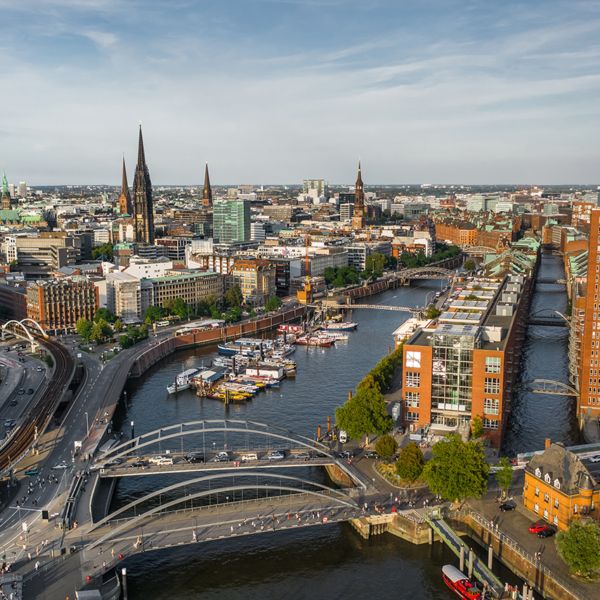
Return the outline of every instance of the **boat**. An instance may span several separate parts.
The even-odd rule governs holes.
[[[328,337],[335,340],[336,342],[341,341],[348,341],[349,339],[349,335],[345,334],[346,333],[335,332],[327,330],[327,337]]]
[[[481,591],[476,584],[472,583],[467,576],[454,566],[450,565],[445,565],[442,569],[444,582],[462,599],[465,600],[479,600],[481,597]]]
[[[301,337],[296,340],[296,343],[302,345],[314,346],[323,347],[329,347],[335,344],[335,340],[331,337],[319,335],[317,336],[311,335],[307,335]]]
[[[339,331],[355,331],[358,325],[359,324],[351,322],[326,322],[320,326],[320,329],[326,330]]]
[[[286,325],[280,325],[277,330],[278,333],[297,333],[302,332],[302,326]]]
[[[191,384],[192,377],[201,370],[197,368],[193,368],[185,371],[178,375],[174,383],[167,386],[167,390],[169,394],[174,394],[178,392],[189,388]]]

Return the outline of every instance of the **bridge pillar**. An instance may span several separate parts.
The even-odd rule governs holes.
[[[464,572],[465,552],[465,548],[464,544],[461,544],[460,551],[460,570]]]
[[[122,568],[122,580],[123,596],[123,600],[128,600],[127,585],[126,568]]]
[[[492,569],[493,559],[493,546],[490,544],[488,548],[488,569],[490,570]],[[523,596],[526,597],[526,595]]]
[[[470,579],[472,578],[473,570],[473,564],[474,554],[472,548],[469,549],[468,566],[468,578]]]
[[[433,543],[433,530],[430,526],[428,529],[428,539],[429,545],[432,545]]]

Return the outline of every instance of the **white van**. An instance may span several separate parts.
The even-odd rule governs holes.
[[[340,429],[338,438],[340,443],[346,443],[347,441],[347,435],[346,431]]]
[[[257,454],[253,453],[249,453],[251,454],[247,454],[243,455],[241,460],[245,462],[246,461],[254,461],[258,460],[258,458]]]
[[[171,458],[164,458],[156,463],[158,466],[169,465],[173,465],[173,459]]]

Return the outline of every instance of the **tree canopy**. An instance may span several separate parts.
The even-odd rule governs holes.
[[[450,434],[432,446],[433,458],[427,462],[423,471],[423,477],[427,482],[432,492],[440,495],[446,500],[452,500],[461,501],[468,497],[474,497],[479,498],[486,492],[488,476],[488,465],[485,461],[482,443],[473,440],[463,443],[459,434]]]
[[[477,267],[475,261],[472,259],[467,259],[463,264],[463,269],[466,271],[472,271],[476,270]]]
[[[85,320],[87,319],[80,318],[76,323],[76,331],[85,341],[89,341],[91,334],[93,326],[94,326],[92,322]]]
[[[272,311],[276,310],[281,307],[283,303],[281,299],[276,296],[272,296],[269,300],[265,305],[265,309],[268,311]]]
[[[477,414],[473,419],[471,425],[471,434],[473,438],[477,439],[483,437],[484,433],[483,423],[481,417]]]
[[[439,309],[438,309],[433,305],[431,305],[426,309],[425,314],[425,318],[428,319],[434,319],[440,316],[441,313]]]
[[[90,334],[89,339],[96,342],[96,343],[100,343],[106,339],[112,337],[113,333],[113,329],[104,319],[100,318],[97,323],[93,324]]]
[[[109,262],[113,260],[113,251],[114,245],[110,243],[105,243],[100,246],[96,246],[92,248],[92,259],[95,260],[99,259],[103,255]]]
[[[584,526],[578,519],[575,519],[567,531],[561,531],[557,533],[556,540],[556,546],[559,554],[567,564],[573,573],[585,576],[589,576],[600,568],[600,527],[590,519]]]
[[[328,284],[333,284],[333,286],[337,288],[344,287],[348,285],[356,285],[360,283],[360,279],[354,266],[350,264],[350,266],[340,268],[338,267],[327,267],[324,272],[323,276]]]
[[[224,294],[224,300],[227,305],[232,308],[241,306],[244,302],[244,298],[239,285],[235,284]]]
[[[144,318],[145,322],[149,317],[151,323],[164,319],[168,315],[168,311],[164,308],[159,306],[152,306],[147,308],[144,314]]]
[[[106,308],[100,308],[95,311],[93,320],[96,324],[101,320],[110,323],[114,323],[116,320],[116,316],[110,311]]]
[[[341,430],[345,430],[351,439],[360,440],[363,435],[369,436],[375,433],[381,436],[392,430],[393,426],[393,421],[387,413],[384,397],[378,389],[359,389],[355,395],[342,406],[335,409],[337,427]]]
[[[497,482],[503,490],[504,494],[508,494],[509,489],[512,484],[514,477],[514,473],[512,467],[508,458],[504,457],[500,459],[500,468],[496,471],[495,476]]]
[[[444,244],[438,242],[436,252],[430,257],[426,257],[423,251],[420,251],[414,256],[409,253],[402,253],[400,260],[407,268],[416,268],[425,266],[431,263],[440,261],[457,256],[461,251],[458,246],[447,246]]]
[[[375,445],[375,449],[378,454],[386,459],[388,459],[396,453],[398,449],[398,444],[396,440],[390,435],[387,434],[378,439]]]
[[[421,450],[415,442],[411,442],[402,449],[396,463],[396,472],[400,478],[408,480],[412,482],[421,476],[425,463],[423,454]]]

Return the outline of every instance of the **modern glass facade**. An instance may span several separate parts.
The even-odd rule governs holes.
[[[214,236],[221,243],[230,243],[247,241],[251,239],[250,201],[243,199],[223,199],[221,200],[215,200],[213,204],[213,222]]]

